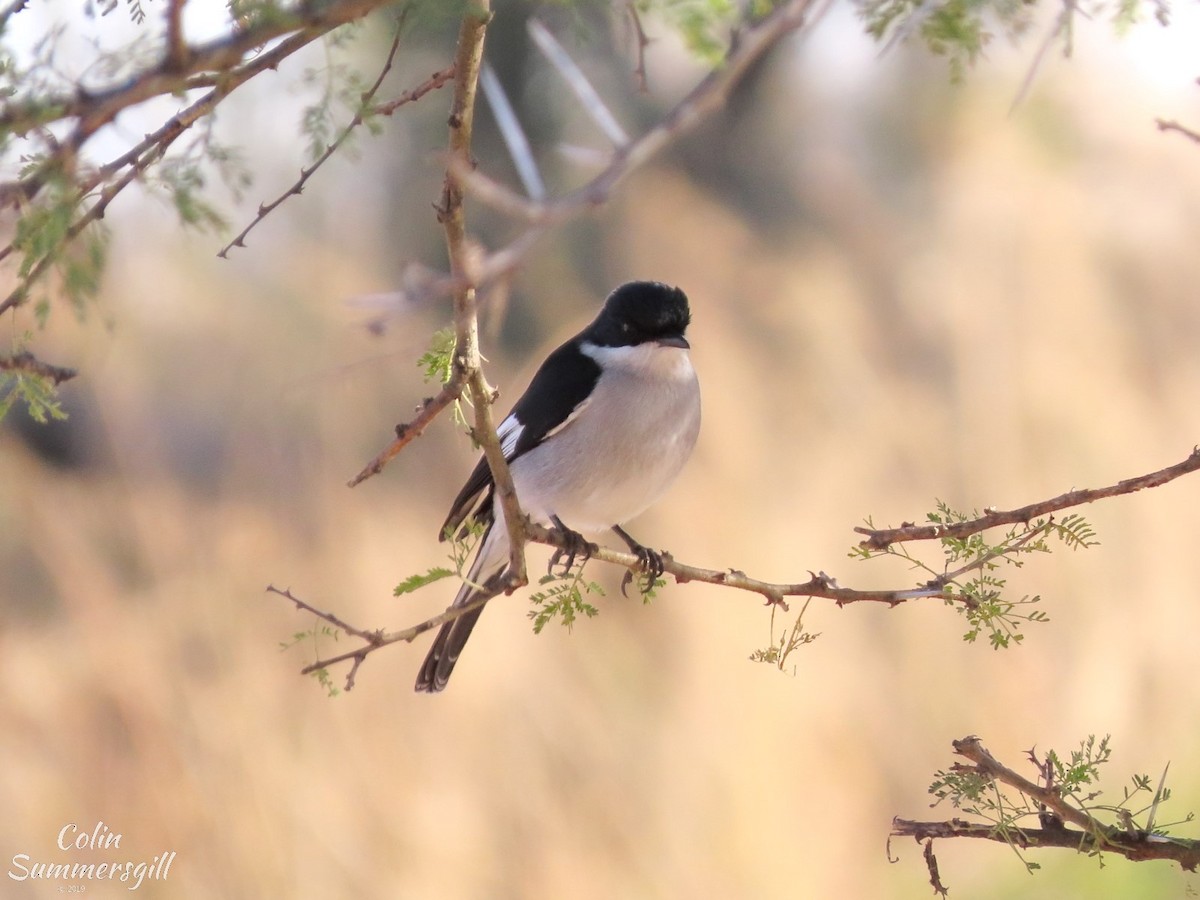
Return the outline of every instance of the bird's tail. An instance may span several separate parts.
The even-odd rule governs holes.
[[[416,692],[438,692],[444,689],[463,649],[483,609],[480,605],[443,624],[419,671],[415,685]],[[508,541],[503,521],[489,524],[480,541],[479,549],[466,579],[453,602],[452,607],[461,607],[481,597],[489,599],[498,592],[498,586],[507,567],[508,557]]]

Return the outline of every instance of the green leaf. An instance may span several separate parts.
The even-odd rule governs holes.
[[[394,597],[413,592],[428,585],[456,574],[454,570],[443,567],[433,567],[423,574],[415,574],[408,577],[394,588]]]
[[[562,625],[570,630],[580,615],[590,618],[598,615],[599,610],[583,598],[589,595],[605,596],[605,592],[597,583],[583,580],[582,575],[585,565],[565,576],[547,575],[538,580],[541,585],[554,585],[543,591],[534,592],[529,601],[537,608],[529,611],[528,617],[533,620],[534,633],[540,633],[547,624],[558,617]]]
[[[452,328],[437,330],[431,338],[429,348],[417,361],[417,366],[423,370],[423,377],[426,382],[435,381],[442,384],[448,383],[452,377],[455,345],[455,334]]]

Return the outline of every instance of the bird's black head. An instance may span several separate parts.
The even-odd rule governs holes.
[[[690,321],[688,299],[682,290],[657,282],[636,281],[624,284],[613,291],[608,297],[600,314],[587,330],[586,335],[589,340],[601,346],[631,346],[654,341],[682,347],[688,347],[684,334]]]

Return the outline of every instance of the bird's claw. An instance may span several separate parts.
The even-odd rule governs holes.
[[[631,551],[638,557],[638,572],[636,576],[634,569],[628,569],[622,579],[621,587],[622,595],[628,597],[627,587],[637,579],[639,592],[643,595],[650,593],[653,589],[657,580],[665,572],[665,566],[662,555],[657,551],[642,545],[630,546]]]
[[[566,527],[559,521],[555,520],[556,529],[563,538],[565,543],[565,547],[556,547],[549,561],[547,568],[548,574],[553,577],[565,577],[575,565],[576,560],[580,558],[580,565],[585,564],[598,549],[596,545],[586,540],[581,534]],[[555,576],[555,566],[562,565],[559,575]],[[565,555],[565,562],[562,561]]]

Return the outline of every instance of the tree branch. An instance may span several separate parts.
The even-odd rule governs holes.
[[[978,737],[971,736],[952,742],[955,753],[969,760],[973,765],[954,764],[954,771],[975,773],[987,781],[1007,785],[1055,815],[1041,815],[1042,828],[1029,828],[972,823],[957,818],[940,822],[928,822],[894,818],[891,836],[912,837],[919,842],[940,838],[968,837],[1013,844],[1022,849],[1051,847],[1071,849],[1081,852],[1113,852],[1133,861],[1157,859],[1178,862],[1184,870],[1195,871],[1200,862],[1200,841],[1111,826],[1101,822],[1084,810],[1068,802],[1058,788],[1033,782],[999,762],[983,746]],[[932,854],[931,850],[926,851],[927,863]],[[1064,823],[1076,825],[1076,829],[1068,828]]]
[[[210,72],[223,72],[237,67],[248,55],[274,39],[293,33],[307,33],[310,40],[357,19],[396,0],[326,0],[320,3],[305,3],[293,11],[275,9],[271,15],[254,17],[224,36],[202,44],[188,45],[165,52],[158,63],[116,84],[94,90],[79,88],[72,92],[50,97],[26,97],[8,104],[0,112],[0,129],[22,136],[33,128],[69,119],[79,120],[69,142],[76,148],[125,109],[157,96],[175,93],[184,88],[187,77]]]
[[[354,487],[373,475],[378,474],[387,463],[402,451],[405,446],[423,433],[424,429],[448,406],[461,397],[465,384],[461,369],[456,368],[452,373],[450,380],[436,396],[425,400],[419,409],[416,417],[409,422],[396,426],[396,438],[347,483],[347,487]]]
[[[1176,121],[1170,120],[1165,120],[1160,118],[1155,120],[1157,126],[1160,131],[1173,131],[1182,134],[1183,136],[1196,143],[1200,143],[1200,133],[1184,126]]]
[[[663,574],[671,575],[677,583],[700,582],[760,595],[766,603],[787,610],[787,597],[826,598],[841,607],[855,603],[878,603],[894,607],[913,600],[940,600],[972,608],[974,601],[970,596],[943,590],[951,581],[1023,546],[1042,533],[1034,529],[991,553],[985,554],[956,571],[916,587],[891,590],[864,590],[841,587],[836,579],[823,572],[811,572],[808,581],[784,583],[761,580],[736,569],[711,569],[678,562],[669,551],[662,551]],[[385,645],[407,640],[451,620],[500,593],[510,593],[526,583],[523,549],[529,541],[570,550],[566,537],[558,530],[545,527],[505,508],[505,515],[516,515],[514,546],[521,547],[521,577],[508,577],[493,586],[494,591],[471,606],[451,608],[410,628],[390,633],[347,628],[353,635],[374,635],[365,647],[310,664],[305,673],[348,659],[359,659]],[[1026,516],[991,512],[989,524],[964,533],[968,534],[990,527],[1021,522],[1050,511],[1163,484],[1200,467],[1200,448],[1181,464],[1099,490],[1073,492],[1062,497],[1076,497],[1073,504],[1060,503],[1061,497],[1022,508],[1035,511]],[[349,483],[354,486],[377,472],[469,386],[467,367],[457,362],[451,380],[439,395],[425,401],[417,417],[407,424],[397,427],[397,438]],[[1067,821],[1082,826],[1086,820],[1079,811],[1062,804],[1061,798],[1023,779],[1018,788],[1040,801]],[[644,567],[639,557],[630,552],[595,545],[589,558],[640,573]],[[992,772],[993,777],[1018,787],[1018,774],[1000,768]],[[503,459],[494,430],[481,433],[477,418],[476,432],[489,441],[503,463]],[[962,742],[962,755],[974,752],[966,742]],[[991,758],[980,755],[978,765],[988,765]],[[887,537],[899,530],[878,532]],[[331,617],[323,616],[327,621],[340,627]],[[958,535],[957,527],[945,529]]]
[[[1011,510],[1001,511],[991,508],[985,509],[984,514],[972,520],[948,525],[917,525],[908,523],[894,529],[877,529],[861,526],[854,527],[855,532],[868,536],[858,545],[869,550],[883,550],[895,543],[946,538],[963,538],[994,527],[1016,524],[1026,524],[1037,517],[1104,499],[1160,486],[1182,476],[1200,469],[1200,446],[1182,462],[1145,475],[1124,480],[1106,487],[1095,489],[1072,490],[1059,496]]]
[[[439,217],[444,230],[452,280],[457,284],[453,299],[455,338],[454,369],[464,381],[474,409],[475,423],[472,435],[483,451],[495,485],[494,498],[500,505],[510,542],[510,556],[504,590],[512,590],[527,583],[524,555],[525,539],[521,523],[523,518],[508,466],[496,433],[490,408],[497,395],[483,376],[479,346],[474,248],[467,236],[463,189],[454,169],[448,168],[445,175]],[[486,29],[492,15],[489,0],[477,0],[463,15],[454,65],[455,89],[449,120],[449,159],[470,162],[475,101],[478,88]]]
[[[0,371],[13,371],[22,372],[42,377],[51,380],[56,386],[77,376],[77,370],[53,365],[38,360],[30,351],[23,351],[7,357],[0,357]]]

